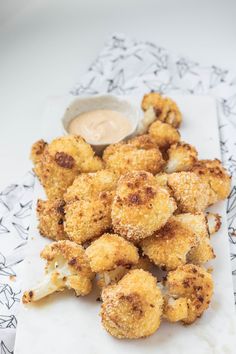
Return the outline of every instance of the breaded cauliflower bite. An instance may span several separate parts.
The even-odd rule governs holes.
[[[164,162],[162,155],[157,145],[152,141],[151,137],[145,135],[137,137],[130,141],[126,143],[122,142],[108,146],[104,151],[103,156],[107,169],[113,170],[121,175],[127,173],[127,172],[137,170],[135,171],[144,170],[150,172],[154,174],[158,173],[162,169]]]
[[[103,235],[92,243],[86,250],[86,254],[88,257],[92,271],[97,273],[105,271],[112,270],[119,266],[131,266],[137,263],[139,258],[138,249],[131,243],[120,236],[116,234],[107,234],[109,233]]]
[[[180,138],[180,134],[177,129],[176,129],[172,126],[170,124],[164,123],[158,120],[155,121],[155,122],[150,125],[148,132],[151,137],[161,150],[162,151],[166,151],[170,146],[179,142]]]
[[[166,284],[168,295],[174,299],[172,307],[171,301],[168,301],[168,305],[164,307],[164,316],[172,322],[175,322],[181,319],[186,324],[190,324],[200,317],[209,306],[213,293],[213,280],[211,274],[207,272],[204,268],[191,264],[187,264],[177,268],[177,269],[168,273]],[[184,318],[184,315],[186,308],[184,300],[187,302],[187,313]],[[176,304],[177,299],[183,299],[178,303]]]
[[[41,253],[41,257],[46,260],[47,263],[45,269],[45,277],[41,283],[33,289],[24,292],[22,300],[24,304],[31,302],[37,301],[57,291],[62,291],[67,288],[74,290],[77,296],[86,295],[92,290],[92,280],[94,276],[92,272],[86,255],[84,249],[80,246],[68,240],[64,240],[62,241],[54,242],[46,246]]]
[[[211,235],[219,231],[219,230],[221,226],[221,216],[219,214],[215,213],[213,213],[207,212],[206,215],[208,230],[209,234]]]
[[[198,238],[198,244],[191,249],[188,255],[188,262],[199,265],[205,263],[210,260],[216,258],[212,247],[210,243],[209,231],[208,230],[207,219],[203,213],[199,213],[193,214],[187,213],[185,214],[180,214],[176,216],[176,217],[181,224],[196,234]]]
[[[49,199],[54,198],[62,198],[63,195],[68,187],[70,186],[77,175],[82,172],[93,172],[103,168],[103,163],[101,159],[96,156],[90,145],[85,142],[84,139],[78,136],[68,135],[53,140],[50,144],[48,144],[41,140],[35,143],[32,148],[31,157],[35,165],[34,170],[44,188]]]
[[[71,240],[79,244],[100,236],[111,227],[111,206],[113,199],[118,177],[111,171],[103,170],[95,173],[83,174],[79,175],[68,189],[64,197],[66,202],[65,211],[65,218],[64,227],[66,232]]]
[[[191,229],[186,227],[179,221],[178,216],[172,216],[163,228],[154,234],[154,236],[149,237],[141,241],[140,245],[144,254],[149,257],[152,262],[156,265],[165,270],[171,270],[175,269],[179,266],[185,264],[187,261],[187,256],[191,249],[197,245],[198,241],[198,237]]]
[[[178,128],[180,125],[182,121],[182,115],[176,103],[171,99],[170,98],[161,96],[160,94],[155,92],[151,92],[151,93],[144,95],[142,102],[142,108],[145,113],[145,115],[148,115],[150,121],[153,116],[157,119],[165,123],[170,123],[173,127]]]
[[[186,143],[182,142],[178,142],[178,143],[171,145],[171,146],[167,152],[168,157],[167,162],[165,169],[166,172],[169,173],[184,171],[187,171],[191,169],[196,161],[197,161],[198,154],[196,149],[192,146]]]
[[[146,271],[150,271],[153,267],[153,265],[148,258],[144,256],[140,256],[138,261],[139,262],[134,265],[130,266],[124,266],[122,265],[117,267],[113,270],[107,271],[102,272],[97,274],[97,284],[99,288],[103,288],[106,286],[115,284],[125,275],[132,269],[142,269]]]
[[[142,171],[137,172],[130,172],[120,178],[118,184],[114,200],[112,204],[112,224],[115,232],[128,239],[136,242],[151,235],[165,224],[176,208],[176,203],[170,196],[167,190],[159,186],[154,176],[148,172]]]
[[[229,175],[226,170],[218,159],[213,160],[200,160],[193,166],[192,171],[198,175],[204,182],[208,183],[211,192],[210,195],[209,205],[213,204],[228,197],[230,190],[231,179]]]
[[[64,230],[64,210],[65,204],[64,200],[59,199],[49,200],[44,201],[40,199],[37,202],[37,214],[39,222],[38,228],[41,235],[52,239],[57,241],[63,239],[67,238],[66,234]]]
[[[158,288],[156,280],[150,273],[140,269],[132,270],[119,281],[118,284],[106,287],[102,292],[102,298],[103,302],[101,310],[102,323],[105,329],[112,335],[118,338],[128,338],[130,339],[146,337],[151,335],[159,328],[162,314],[163,298],[160,289]]]
[[[167,185],[172,190],[172,194],[176,201],[178,206],[178,211],[184,213],[194,213],[204,211],[208,207],[209,203],[210,192],[208,184],[199,177],[193,172],[180,172],[174,173],[169,175]]]

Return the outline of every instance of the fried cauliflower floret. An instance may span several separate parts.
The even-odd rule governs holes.
[[[198,153],[194,147],[186,143],[182,142],[178,142],[178,143],[171,145],[167,153],[168,157],[167,162],[165,169],[166,172],[169,173],[184,171],[187,171],[191,169],[197,160]]]
[[[177,322],[185,319],[188,315],[188,300],[185,298],[181,298],[175,299],[172,297],[166,296],[164,299],[163,317],[169,321],[170,322]]]
[[[106,286],[115,284],[125,275],[132,269],[142,269],[146,271],[150,271],[152,268],[152,264],[148,258],[149,257],[140,256],[137,264],[130,266],[129,265],[123,266],[124,265],[119,266],[114,269],[109,271],[105,271],[97,274],[97,284],[99,288],[103,288]]]
[[[82,172],[93,172],[103,168],[103,161],[95,155],[90,145],[85,142],[84,139],[78,136],[69,135],[54,140],[49,144],[45,144],[44,148],[42,143],[34,144],[32,150],[31,156],[33,161],[35,164],[34,170],[44,188],[49,199],[56,198],[62,198],[63,195],[68,187],[70,186],[77,175]],[[37,147],[38,146],[39,151],[43,152],[36,154]]]
[[[218,159],[213,160],[200,160],[193,166],[192,171],[198,175],[204,182],[208,183],[211,192],[210,195],[209,205],[213,204],[228,197],[230,190],[231,179],[229,175],[226,170]]]
[[[120,236],[116,234],[107,234],[109,233],[103,235],[92,243],[86,250],[86,254],[88,257],[92,271],[96,272],[96,273],[115,269],[118,266],[130,266],[137,263],[139,258],[138,249],[131,243]]]
[[[97,237],[101,235],[105,232],[109,230],[111,226],[111,205],[113,198],[113,192],[105,192],[100,194],[97,198],[91,198],[87,200],[80,200],[76,201],[66,204],[65,209],[65,217],[64,228],[70,240],[80,244]]]
[[[67,238],[66,234],[64,230],[64,208],[65,204],[64,200],[59,199],[42,201],[40,198],[37,202],[37,214],[39,222],[38,228],[41,235],[52,239],[57,241],[63,239]]]
[[[43,153],[45,149],[48,144],[42,139],[37,141],[32,145],[31,152],[30,158],[34,164],[38,163],[41,159]]]
[[[197,245],[198,241],[198,237],[191,229],[186,227],[180,222],[176,216],[172,216],[163,228],[155,233],[154,236],[149,237],[141,241],[140,245],[144,254],[149,257],[152,262],[158,266],[165,270],[171,270],[175,269],[179,266],[185,264],[187,261],[187,256],[191,249]]]
[[[69,187],[64,195],[64,200],[68,203],[78,200],[84,199],[86,200],[92,198],[96,198],[100,195],[106,192],[111,192],[115,190],[119,176],[112,171],[106,170],[102,170],[94,173],[85,173],[81,174],[74,180],[73,184]]]
[[[168,273],[167,278],[166,285],[169,296],[171,296],[175,299],[186,299],[188,309],[186,317],[181,320],[186,324],[192,324],[196,319],[200,317],[203,313],[209,306],[213,293],[213,282],[211,274],[207,272],[204,268],[194,265],[190,264],[186,264],[177,268],[177,269]],[[172,310],[171,319],[173,320],[174,315]],[[179,307],[176,305],[176,312],[179,311]],[[168,312],[166,312],[165,317],[169,318],[168,317]],[[178,317],[176,313],[176,318]]]
[[[102,323],[105,329],[113,336],[119,338],[140,338],[149,336],[155,332],[159,328],[161,320],[163,300],[161,292],[157,285],[156,280],[150,273],[140,269],[132,270],[120,280],[118,284],[106,287],[102,292],[102,298],[103,302],[101,310]]]
[[[200,212],[205,210],[209,204],[209,200],[210,192],[208,184],[203,181],[202,179],[192,172],[180,172],[176,173],[168,175],[168,187],[170,188],[178,206],[178,211],[184,213],[193,213]]]
[[[160,149],[165,151],[166,150],[173,144],[175,144],[179,142],[180,138],[180,133],[172,126],[170,124],[164,123],[158,120],[156,120],[149,128],[148,132],[151,137],[155,143],[159,146]]]
[[[118,184],[114,200],[112,204],[112,224],[115,231],[116,232],[129,240],[138,241],[151,235],[165,224],[176,208],[176,204],[169,194],[167,190],[159,186],[154,176],[148,172],[142,171],[137,172],[130,172],[120,178]]]
[[[196,234],[198,238],[198,244],[191,249],[188,255],[188,262],[199,265],[205,263],[210,260],[215,258],[214,251],[210,243],[210,239],[208,229],[207,219],[203,213],[199,213],[195,214],[185,213],[187,214],[180,214],[176,216],[176,217],[181,224]]]
[[[41,283],[33,289],[24,292],[22,299],[23,303],[35,302],[57,291],[62,291],[67,288],[75,291],[76,296],[83,296],[88,294],[92,288],[92,280],[94,276],[91,270],[88,260],[82,247],[68,240],[64,240],[62,241],[54,242],[46,246],[41,253],[41,257],[46,260],[45,277]]]
[[[106,168],[115,171],[121,175],[134,170],[138,171],[143,170],[150,172],[154,174],[158,173],[162,169],[164,162],[162,155],[160,151],[156,145],[152,142],[150,138],[142,138],[142,136],[136,138],[132,141],[127,143],[123,143],[113,144],[107,147],[104,151],[103,156],[106,166]]]
[[[155,116],[154,117],[162,122],[171,124],[173,127],[178,128],[180,125],[182,121],[182,115],[176,103],[171,99],[170,98],[161,96],[160,94],[155,92],[151,92],[151,93],[144,95],[142,102],[142,108],[144,112],[148,115],[148,121],[152,121],[151,117]]]
[[[102,170],[94,173],[84,174],[79,175],[68,189],[64,196],[66,202],[65,211],[65,220],[64,227],[70,239],[75,242],[80,244],[101,235],[111,227],[111,204],[113,199],[118,177],[114,172],[106,170]]]
[[[207,212],[206,215],[208,230],[209,234],[211,235],[219,231],[219,230],[221,226],[221,216],[219,214]]]

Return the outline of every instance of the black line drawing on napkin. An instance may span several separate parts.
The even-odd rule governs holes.
[[[17,218],[22,219],[27,217],[31,215],[32,205],[33,201],[31,199],[30,201],[24,204],[20,203],[19,204],[20,208],[19,211],[18,211],[13,215]]]
[[[224,70],[218,67],[214,66],[212,66],[211,70],[210,79],[209,88],[211,89],[215,87],[221,83],[225,82],[225,79],[228,73],[228,70]]]
[[[0,234],[2,234],[9,233],[11,231],[4,225],[3,224],[3,217],[1,217],[0,220]]]
[[[12,224],[16,230],[18,234],[23,240],[27,240],[28,239],[28,235],[29,227],[30,226],[24,227],[21,225],[17,223],[13,222],[12,223]]]
[[[20,293],[20,291],[16,293],[16,292],[13,291],[12,287],[8,284],[1,284],[0,282],[0,304],[1,304],[5,306],[9,309],[11,309],[11,308],[15,303],[20,301],[20,299],[21,298],[17,297]]]
[[[0,344],[1,354],[14,354],[14,352],[9,350],[3,341],[2,340]]]
[[[5,196],[14,191],[18,186],[18,184],[12,184],[8,186],[0,193],[0,196]]]
[[[13,315],[8,315],[10,316],[4,315],[0,315],[0,329],[12,328],[16,328],[17,322],[17,320],[15,316]]]

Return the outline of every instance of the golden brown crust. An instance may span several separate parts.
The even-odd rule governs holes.
[[[227,198],[230,192],[231,179],[228,173],[219,160],[215,159],[216,160],[200,160],[193,165],[192,171],[198,175],[203,181],[209,185],[211,193],[210,194],[209,205],[213,204],[220,200]]]
[[[180,214],[176,216],[178,220],[182,225],[196,234],[198,238],[198,242],[196,246],[191,249],[188,255],[188,262],[195,264],[200,265],[207,262],[215,257],[214,251],[210,243],[209,233],[208,230],[207,221],[205,215],[202,213],[191,214],[187,213],[188,214]]]
[[[88,257],[92,271],[96,272],[101,272],[105,271],[112,270],[119,266],[125,266],[123,267],[131,266],[138,263],[139,258],[138,250],[134,245],[123,238],[116,234],[107,234],[103,234],[103,235],[93,242],[91,244],[86,250],[86,254]]]
[[[112,206],[112,224],[114,229],[117,233],[130,240],[138,241],[151,235],[163,226],[176,209],[176,205],[174,201],[170,196],[166,189],[159,187],[159,186],[154,176],[147,172],[143,171],[128,173],[120,178],[117,188],[115,197]]]
[[[187,317],[181,320],[186,324],[192,324],[196,319],[202,315],[204,311],[208,308],[212,297],[213,291],[213,282],[211,274],[207,272],[204,268],[200,267],[191,264],[187,264],[179,267],[177,269],[168,273],[167,278],[166,284],[169,296],[174,295],[175,298],[186,298],[188,307],[188,312]]]
[[[156,144],[158,145],[161,150],[167,150],[171,145],[176,143],[179,142],[180,138],[180,134],[172,125],[156,120],[155,122],[150,125],[148,132],[151,137]]]
[[[114,172],[106,170],[102,170],[95,173],[83,174],[77,177],[72,185],[68,189],[64,197],[66,202],[65,213],[65,229],[70,239],[80,244],[102,235],[105,232],[111,228],[111,205],[113,200],[118,177]]]
[[[110,229],[111,225],[111,205],[113,198],[113,192],[105,192],[98,197],[99,198],[85,200],[81,200],[66,204],[65,211],[65,220],[64,227],[66,232],[71,240],[79,244],[83,243],[99,236]]]
[[[52,239],[57,241],[62,239],[66,239],[67,236],[64,230],[64,210],[65,204],[64,200],[59,199],[42,201],[40,198],[37,202],[37,214],[39,221],[39,226],[38,224],[39,231],[41,235]]]
[[[142,108],[144,112],[149,111],[147,110],[152,110],[157,119],[163,122],[171,124],[175,128],[179,127],[182,121],[182,115],[176,103],[171,99],[170,98],[161,96],[160,94],[155,92],[151,92],[151,93],[144,95],[142,102]]]
[[[206,215],[208,231],[210,235],[211,235],[219,231],[220,228],[222,223],[221,222],[221,216],[219,214],[215,213],[213,213],[207,212]]]
[[[31,153],[30,157],[33,163],[35,164],[40,161],[42,155],[47,145],[47,143],[42,139],[37,141],[32,145],[31,152]]]
[[[157,146],[155,145],[149,137],[144,136],[140,136],[127,143],[122,143],[114,144],[109,146],[105,149],[103,154],[103,158],[106,164],[106,168],[110,169],[115,171],[121,175],[127,173],[127,172],[136,170],[137,171],[142,170],[150,172],[154,174],[158,173],[162,168],[164,164],[164,161],[161,153]]]
[[[146,256],[148,256],[153,263],[165,270],[171,270],[175,269],[179,266],[185,264],[187,261],[187,256],[191,249],[198,244],[198,237],[191,229],[186,227],[179,221],[178,216],[172,216],[163,228],[157,232],[156,232],[154,236],[146,238],[140,243],[142,250]]]
[[[44,148],[40,148],[43,143],[37,143],[33,146],[31,155],[35,165],[34,170],[44,188],[49,199],[54,198],[62,198],[63,195],[68,187],[70,186],[77,175],[82,172],[93,172],[102,169],[104,163],[94,153],[90,145],[88,144],[79,136],[68,135],[53,140],[50,144],[44,143]],[[38,148],[41,153],[37,156],[35,152]]]
[[[194,213],[203,211],[207,208],[209,204],[209,200],[210,192],[208,184],[198,177],[195,173],[191,172],[179,172],[177,173],[173,173],[168,176],[168,186],[171,190],[176,201],[178,206],[178,211],[184,213]]]
[[[198,154],[196,148],[191,145],[184,142],[178,142],[178,143],[171,145],[167,152],[168,157],[167,162],[165,169],[166,172],[169,173],[184,171],[187,171],[191,169],[196,162],[197,160]]]
[[[95,275],[92,273],[90,265],[84,250],[82,246],[78,245],[75,243],[68,240],[60,240],[62,241],[54,242],[45,246],[40,255],[44,259],[47,261],[46,271],[50,268],[50,263],[54,261],[58,257],[63,257],[66,261],[72,273],[74,272],[78,272],[82,275],[87,277],[91,280]]]
[[[140,338],[149,336],[159,328],[161,320],[163,300],[160,289],[157,286],[155,278],[149,273],[139,269],[131,271],[121,279],[117,285],[108,286],[103,290],[102,295],[103,304],[101,310],[102,323],[105,329],[112,335],[118,338]]]
[[[164,300],[163,317],[169,321],[170,322],[177,322],[185,319],[188,315],[188,300],[185,298],[181,298],[175,299],[172,297],[166,296]]]
[[[97,274],[98,277],[97,282],[98,287],[102,289],[103,288],[109,285],[111,285],[115,284],[120,280],[132,269],[142,269],[146,271],[151,271],[153,265],[149,259],[145,256],[140,256],[138,261],[139,262],[131,266],[129,265],[116,267],[114,270],[106,271]]]
[[[34,288],[24,292],[22,299],[24,304],[40,300],[56,291],[62,291],[66,288],[74,290],[77,296],[83,296],[89,294],[92,288],[92,280],[94,276],[91,269],[83,248],[73,242],[66,240],[59,240],[61,241],[54,242],[45,246],[41,253],[41,257],[47,261],[45,269],[45,277],[41,284],[39,284]]]
[[[83,173],[76,177],[72,185],[69,187],[64,195],[64,199],[67,203],[84,199],[88,200],[89,199],[96,198],[104,192],[110,192],[115,190],[119,176],[112,171],[106,170],[102,170],[94,173]],[[104,197],[105,199],[105,194]]]

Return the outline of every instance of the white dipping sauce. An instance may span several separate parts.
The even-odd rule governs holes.
[[[69,134],[81,135],[84,139],[90,143],[94,143],[109,144],[118,142],[124,138],[132,132],[132,125],[130,121],[121,113],[116,111],[110,110],[94,110],[83,113],[76,117],[69,123],[68,130]]]

